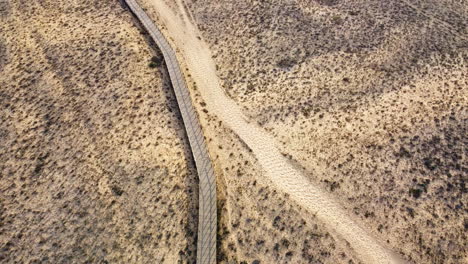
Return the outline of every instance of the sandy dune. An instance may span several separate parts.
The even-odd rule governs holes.
[[[208,111],[213,113],[223,121],[250,147],[269,178],[276,187],[289,194],[291,198],[313,213],[333,230],[349,242],[360,259],[366,263],[397,263],[402,262],[398,256],[389,250],[377,239],[373,237],[349,216],[335,200],[318,187],[311,184],[277,149],[275,140],[267,133],[255,124],[249,122],[239,108],[224,92],[219,84],[219,80],[210,51],[205,43],[199,38],[197,29],[192,25],[185,12],[181,11],[185,19],[181,21],[180,16],[174,14],[162,0],[150,1],[158,11],[159,15],[167,29],[166,33],[180,51],[184,61],[187,65],[200,90],[202,96],[206,102]]]

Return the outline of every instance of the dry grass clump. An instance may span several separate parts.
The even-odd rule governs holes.
[[[211,46],[223,86],[228,94],[244,107],[246,113],[277,138],[282,152],[310,172],[310,180],[336,194],[350,213],[355,214],[396,251],[415,263],[459,263],[467,259],[465,246],[467,222],[466,201],[467,112],[466,89],[468,82],[466,67],[468,41],[466,37],[468,16],[465,5],[456,1],[347,1],[217,1],[186,1],[204,37]]]
[[[1,38],[0,41],[0,73],[1,71],[8,60],[8,56],[7,49],[3,40]]]
[[[5,17],[9,15],[10,9],[10,5],[9,0],[0,0],[0,17]]]
[[[128,12],[121,8],[117,1],[0,1],[0,107],[0,249],[0,262],[7,263],[19,262],[24,263],[48,262],[55,263],[85,262],[100,263],[128,262],[135,263],[156,262],[160,263],[193,262],[195,257],[197,210],[196,176],[166,72],[158,65],[153,69],[147,66],[152,57],[159,55],[147,47],[148,43],[136,28]]]

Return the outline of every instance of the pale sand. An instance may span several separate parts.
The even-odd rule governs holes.
[[[152,0],[150,1],[157,11],[159,18],[166,28],[164,32],[170,39],[173,46],[177,48],[179,59],[183,59],[198,87],[203,98],[206,102],[208,111],[215,114],[243,140],[250,147],[265,171],[267,175],[277,188],[289,194],[291,198],[313,213],[333,230],[350,243],[359,258],[366,263],[399,263],[403,262],[398,256],[356,223],[334,199],[318,187],[311,184],[300,171],[296,170],[278,150],[273,137],[253,123],[249,122],[238,106],[222,90],[208,46],[201,40],[196,37],[200,35],[196,28],[192,25],[185,12],[181,7],[184,21],[180,21],[180,16],[174,14],[168,6],[161,0]]]

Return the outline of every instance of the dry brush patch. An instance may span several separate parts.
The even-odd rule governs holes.
[[[4,262],[133,262],[193,262],[195,257],[197,210],[197,178],[167,75],[161,64],[155,68],[148,67],[152,57],[159,54],[149,48],[146,40],[135,27],[130,15],[115,1],[18,1],[9,3],[11,15],[5,18],[0,25],[2,40],[0,45],[1,61],[0,94],[0,260]]]

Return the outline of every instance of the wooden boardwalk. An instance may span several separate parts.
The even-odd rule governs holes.
[[[216,181],[211,161],[207,149],[203,133],[186,84],[174,51],[160,31],[154,23],[135,0],[123,0],[138,19],[159,47],[163,54],[168,70],[189,141],[199,177],[199,209],[198,230],[197,253],[197,263],[202,264],[209,264],[216,263],[216,234],[217,230],[216,195]]]

